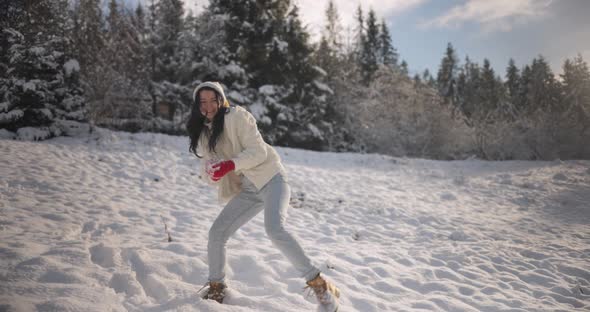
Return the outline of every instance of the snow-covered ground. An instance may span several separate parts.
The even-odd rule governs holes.
[[[320,268],[342,289],[342,311],[590,311],[590,161],[536,162],[435,161],[342,153],[321,153],[278,147],[287,169],[293,192],[288,226]],[[42,142],[0,141],[0,311],[314,311],[313,297],[304,297],[303,280],[265,236],[262,213],[238,231],[228,243],[228,278],[231,290],[225,305],[203,300],[195,294],[207,280],[206,246],[209,227],[220,210],[214,191],[199,178],[198,160],[189,154],[186,138],[152,134],[132,134],[102,130],[89,137],[58,138]],[[173,242],[168,242],[163,223],[168,227]]]

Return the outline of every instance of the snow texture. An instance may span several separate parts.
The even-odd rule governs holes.
[[[64,64],[64,68],[66,76],[66,77],[70,77],[73,73],[81,71],[80,70],[80,66],[78,61],[74,59],[70,59]]]
[[[286,228],[295,235],[314,262],[342,290],[341,311],[590,311],[590,161],[531,162],[437,161],[344,153],[322,153],[277,147],[286,167],[293,193]],[[0,140],[0,289],[0,311],[313,311],[316,306],[312,298],[303,296],[304,283],[287,259],[273,246],[265,234],[263,214],[258,215],[234,234],[227,244],[229,295],[224,304],[200,299],[196,292],[207,280],[207,231],[220,211],[215,192],[199,174],[199,160],[188,153],[188,138],[154,134],[113,132],[98,128],[89,135],[56,138],[41,142]]]
[[[17,135],[17,139],[25,141],[36,141],[43,140],[50,137],[51,136],[51,132],[48,128],[44,127],[39,128],[33,127],[22,127],[24,128],[19,128],[16,133]]]

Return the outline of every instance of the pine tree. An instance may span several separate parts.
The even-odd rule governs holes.
[[[414,85],[417,87],[420,87],[422,84],[422,82],[420,74],[416,73],[413,78]]]
[[[364,83],[368,85],[372,80],[378,68],[378,62],[380,50],[379,29],[376,19],[375,12],[371,9],[368,15],[366,29],[366,35],[362,49],[360,62],[360,66]]]
[[[584,132],[590,128],[590,71],[587,63],[583,59],[579,53],[573,60],[567,59],[563,65],[563,74],[560,75],[562,79],[562,85],[565,109],[571,111],[573,115],[575,115],[576,122],[582,126],[582,132]]]
[[[174,118],[177,112],[183,112],[191,103],[191,88],[184,84],[187,84],[185,71],[190,71],[190,64],[186,65],[190,60],[190,47],[185,46],[184,34],[186,30],[185,26],[183,0],[150,0],[148,8],[146,38],[144,42],[146,66],[150,79],[147,88],[151,98],[151,115],[155,117],[161,115],[158,109],[159,105],[167,107],[166,116]]]
[[[314,60],[317,65],[326,72],[326,80],[329,82],[337,77],[339,68],[344,60],[343,55],[343,47],[341,39],[341,29],[339,16],[333,0],[330,0],[325,11],[325,17],[326,23],[323,29],[318,47],[315,51]]]
[[[359,3],[355,16],[357,24],[354,31],[355,35],[355,47],[354,52],[358,63],[360,64],[361,62],[362,55],[365,44],[366,36],[365,34],[366,30],[364,19],[363,11],[361,6]]]
[[[540,55],[540,56],[532,61],[530,87],[528,91],[528,98],[533,110],[539,109],[544,110],[561,110],[563,107],[558,107],[560,102],[559,95],[559,87],[554,75],[544,57]]]
[[[79,68],[77,60],[72,59],[70,33],[72,25],[67,13],[68,3],[64,0],[44,0],[31,3],[12,2],[8,6],[8,11],[17,12],[26,18],[22,19],[15,17],[4,21],[0,41],[7,44],[7,49],[2,51],[2,67],[5,74],[0,77],[0,127],[17,132],[17,137],[24,139],[44,139],[61,133],[61,125],[55,122],[68,119],[81,121],[85,119],[84,103],[77,73]]]
[[[247,86],[253,95],[252,100],[263,108],[257,110],[257,117],[261,123],[260,127],[271,143],[319,149],[324,138],[320,124],[325,114],[326,106],[326,94],[332,91],[321,81],[320,74],[323,70],[314,68],[311,59],[313,50],[308,41],[309,37],[300,20],[297,6],[292,6],[290,1],[254,1],[250,0],[234,1],[213,0],[210,5],[210,9],[214,14],[225,16],[225,37],[228,54],[227,63],[231,62],[244,69],[248,76]]]
[[[519,82],[519,86],[516,110],[521,113],[525,115],[533,111],[533,104],[531,98],[532,93],[530,91],[532,88],[532,72],[531,68],[528,64],[523,67],[522,72]]]
[[[133,23],[137,31],[140,35],[140,39],[144,40],[145,36],[146,26],[145,21],[146,23],[146,18],[144,9],[140,2],[138,4],[135,10],[135,15],[133,20],[134,22]]]
[[[100,9],[100,0],[80,0],[75,4],[74,29],[74,38],[75,42],[74,46],[77,48],[76,55],[78,56],[82,72],[82,74],[88,77],[98,71],[103,64],[101,51],[103,51],[105,46],[104,31],[104,26],[101,7]]]
[[[398,66],[398,55],[397,51],[393,45],[389,31],[387,25],[383,19],[380,26],[381,30],[379,35],[380,49],[381,47],[380,58],[380,63],[390,67],[390,68],[394,68]]]
[[[157,3],[155,14],[156,14],[155,29],[158,41],[155,47],[156,59],[156,64],[153,80],[157,82],[163,81],[178,82],[178,72],[182,64],[180,58],[181,51],[180,42],[181,34],[184,28],[184,22],[183,18],[184,14],[183,2],[180,0],[161,0]]]
[[[434,87],[436,86],[436,82],[434,78],[428,69],[425,69],[422,75],[422,81],[430,87]]]
[[[343,46],[341,33],[342,29],[338,12],[333,0],[329,0],[325,11],[326,21],[322,35],[322,36],[327,42],[327,46],[332,54],[337,55],[343,52],[342,50]]]
[[[480,113],[485,114],[498,108],[499,101],[495,73],[488,59],[484,59],[484,62],[481,73],[481,80],[479,90],[479,101]]]
[[[453,102],[454,104],[454,108],[461,110],[463,112],[465,112],[466,104],[466,96],[468,85],[468,76],[466,67],[462,67],[458,69],[458,73],[457,77],[456,84],[455,94]],[[467,65],[469,61],[468,57],[466,63]]]
[[[292,84],[296,85],[297,92],[301,91],[303,86],[313,80],[317,77],[317,72],[310,67],[310,60],[313,50],[309,42],[309,35],[305,30],[301,22],[299,15],[299,9],[297,6],[293,6],[287,16],[287,28],[284,37],[287,44],[287,58],[290,66],[289,79]]]
[[[505,85],[507,92],[508,98],[511,106],[515,108],[518,102],[520,86],[520,82],[521,78],[519,69],[517,68],[513,59],[509,59],[509,64],[506,70],[506,81]]]
[[[403,59],[400,65],[400,70],[403,75],[408,76],[409,74],[409,72],[408,63],[404,60]]]
[[[471,61],[467,55],[462,71],[465,76],[464,81],[465,79],[464,85],[461,86],[461,91],[458,97],[461,111],[469,118],[472,118],[479,108],[479,102],[480,100],[479,91],[481,87],[481,70],[479,65]]]
[[[450,103],[454,96],[455,90],[456,77],[458,64],[457,59],[454,48],[451,43],[448,43],[445,55],[442,60],[439,69],[437,77],[437,83],[439,90],[439,94],[444,98],[446,103]]]

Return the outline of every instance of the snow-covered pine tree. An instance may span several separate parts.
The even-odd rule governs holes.
[[[375,13],[373,9],[370,9],[368,15],[366,26],[366,30],[364,43],[362,47],[360,62],[360,66],[362,73],[363,81],[367,86],[372,80],[374,75],[378,68],[379,55],[382,51],[380,45],[379,26],[377,22]]]
[[[518,101],[520,86],[520,72],[518,68],[515,64],[515,61],[511,58],[509,61],[508,67],[506,69],[506,78],[505,87],[507,92],[507,96],[508,102],[512,112],[516,114],[516,109]]]
[[[420,74],[416,73],[413,78],[413,81],[416,87],[418,88],[422,86],[422,82]]]
[[[193,30],[185,26],[183,1],[177,0],[150,0],[149,5],[149,12],[148,21],[149,29],[146,36],[146,43],[148,58],[150,82],[148,87],[152,100],[152,113],[154,117],[161,116],[160,110],[167,107],[166,115],[175,119],[174,127],[181,127],[184,123],[182,119],[192,102],[192,77],[191,73],[192,54],[189,35]],[[161,117],[158,122],[163,123]]]
[[[468,57],[466,59],[466,66],[458,68],[458,71],[455,88],[455,96],[453,101],[454,105],[453,106],[454,110],[452,111],[458,110],[464,113],[464,109],[466,108],[466,89],[468,86],[468,67],[467,65],[470,61]]]
[[[103,14],[100,4],[100,0],[76,0],[74,3],[73,17],[74,21],[74,46],[76,49],[75,53],[78,57],[81,68],[82,74],[86,79],[100,69],[103,64],[103,56],[101,52],[105,47]]]
[[[228,17],[229,16],[224,13],[212,3],[207,10],[203,12],[191,22],[187,22],[187,27],[192,35],[188,37],[188,44],[191,52],[190,56],[192,60],[187,67],[191,70],[190,75],[194,85],[207,80],[219,81],[225,84],[226,88],[226,95],[232,103],[243,105],[247,104],[251,101],[248,95],[251,91],[248,87],[248,76],[243,66],[230,52],[226,45],[227,41],[225,27]]]
[[[550,110],[556,110],[558,111],[562,109],[560,106],[562,101],[560,101],[559,86],[557,81],[549,65],[543,56],[539,55],[537,58],[533,59],[531,66],[531,78],[528,98],[535,109]]]
[[[228,55],[227,63],[234,63],[245,70],[248,76],[248,88],[256,92],[249,98],[253,101],[249,107],[257,119],[264,136],[271,143],[283,145],[304,147],[317,149],[321,148],[322,131],[315,121],[321,120],[325,110],[325,97],[331,90],[319,80],[319,71],[312,67],[311,54],[313,50],[308,41],[309,36],[300,21],[297,7],[287,0],[261,1],[246,0],[238,1],[215,1],[210,2],[210,10],[216,14],[225,16],[225,36]]]
[[[478,111],[479,95],[479,90],[481,82],[481,73],[480,66],[476,63],[472,62],[468,56],[466,56],[464,64],[461,71],[465,76],[461,80],[461,85],[457,86],[456,98],[458,102],[456,104],[465,116],[470,119]],[[468,119],[467,122],[470,122]]]
[[[392,68],[396,68],[398,65],[398,58],[399,56],[397,50],[393,45],[390,33],[388,28],[384,20],[382,20],[380,26],[379,40],[380,52],[379,59],[379,63]]]
[[[112,84],[114,77],[111,67],[106,60],[106,53],[105,24],[101,5],[99,0],[75,0],[73,4],[72,17],[74,25],[73,32],[73,44],[75,51],[74,53],[79,61],[81,80],[84,87],[85,97],[88,103],[88,111],[90,124],[93,125],[102,118],[112,115],[111,108],[104,100]]]
[[[529,91],[531,88],[532,73],[530,65],[527,64],[522,68],[519,83],[518,97],[516,103],[516,110],[522,114],[528,114],[533,111],[533,106],[530,99],[530,95]]]
[[[107,31],[105,35],[105,47],[103,71],[111,77],[103,101],[106,107],[109,107],[108,112],[99,120],[95,120],[101,125],[129,131],[147,130],[151,128],[148,118],[152,117],[151,113],[150,100],[148,96],[147,58],[142,45],[142,34],[136,25],[143,22],[138,20],[136,16],[117,0],[110,0],[107,18]]]
[[[480,116],[484,116],[491,112],[497,110],[499,105],[498,88],[496,82],[494,69],[491,66],[489,61],[486,57],[483,63],[481,74],[481,79],[478,90],[479,98],[477,103],[476,114],[479,114]]]
[[[173,83],[178,82],[178,72],[182,64],[181,59],[181,38],[184,27],[184,12],[183,1],[179,0],[159,0],[157,4],[155,13],[156,17],[156,26],[155,31],[157,34],[158,41],[155,48],[156,58],[156,67],[152,77],[155,82],[166,81]]]
[[[333,91],[325,83],[324,78],[317,69],[312,66],[312,56],[313,50],[308,41],[310,37],[301,23],[297,6],[293,6],[288,13],[284,39],[288,46],[286,53],[289,66],[289,75],[288,86],[293,89],[285,101],[293,107],[295,119],[288,129],[296,129],[287,133],[285,143],[291,145],[318,150],[324,149],[326,137],[324,133],[332,131],[333,121],[326,111],[328,103],[327,97],[333,95]]]
[[[70,22],[67,17],[67,0],[44,0],[33,2],[10,2],[8,10],[12,12],[18,12],[18,16],[4,20],[0,41],[7,44],[2,50],[2,67],[5,74],[0,79],[0,126],[16,133],[18,139],[39,140],[62,134],[64,130],[68,130],[66,123],[61,121],[66,119],[81,121],[85,119],[84,102],[81,95],[82,91],[78,83],[78,62],[71,58],[69,34]]]
[[[405,60],[401,60],[403,61],[400,64],[400,72],[405,75],[408,76],[409,74],[409,69],[408,64]]]
[[[450,42],[449,42],[446,49],[445,54],[441,62],[437,76],[437,85],[439,89],[439,93],[443,98],[447,104],[451,103],[454,96],[456,79],[458,64],[455,50]]]
[[[590,146],[582,142],[590,142],[590,71],[588,66],[579,53],[573,60],[566,59],[562,67],[564,72],[560,75],[562,83],[563,101],[564,110],[561,115],[564,125],[561,127],[569,130],[562,135],[560,142],[562,146],[560,153],[563,158],[567,158],[586,159],[590,157]]]
[[[355,15],[356,22],[356,26],[354,30],[354,47],[353,52],[358,63],[360,64],[365,43],[365,32],[366,30],[364,18],[364,15],[361,4],[358,5]]]
[[[342,27],[340,23],[340,19],[339,15],[338,10],[333,0],[329,0],[325,11],[326,23],[323,29],[322,36],[327,41],[327,45],[330,50],[333,53],[337,55],[341,54],[343,52],[342,31]]]
[[[590,71],[588,65],[581,55],[579,53],[573,60],[567,59],[562,66],[563,72],[560,76],[562,80],[562,88],[564,99],[563,104],[567,110],[573,110],[580,119],[585,119],[586,122],[579,121],[584,125],[585,130],[590,129]]]
[[[333,125],[324,131],[324,136],[326,140],[326,148],[330,150],[343,151],[358,150],[355,145],[357,140],[349,134],[353,127],[350,122],[357,103],[349,100],[355,92],[356,84],[360,79],[357,60],[353,46],[349,43],[345,49],[339,41],[342,37],[339,17],[336,6],[333,1],[329,1],[325,11],[325,23],[319,45],[315,51],[314,62],[322,73],[326,83],[334,93],[326,98],[326,111],[324,119],[327,123]]]
[[[339,74],[338,70],[341,65],[343,49],[340,20],[336,6],[333,0],[330,0],[325,11],[325,18],[326,20],[322,32],[319,45],[315,52],[314,59],[314,63],[326,72],[326,80],[328,84]]]
[[[436,87],[436,82],[434,78],[430,72],[429,69],[425,69],[422,75],[422,81],[430,87]]]

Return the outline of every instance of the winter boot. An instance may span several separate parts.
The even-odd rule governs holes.
[[[315,278],[307,282],[307,287],[305,288],[310,288],[314,293],[319,303],[319,311],[332,312],[337,312],[339,305],[338,299],[340,296],[340,291],[335,285],[328,281],[318,274]]]
[[[222,303],[225,296],[225,291],[227,287],[224,283],[220,282],[208,282],[206,285],[210,286],[202,297],[205,299],[215,300],[221,304]]]

